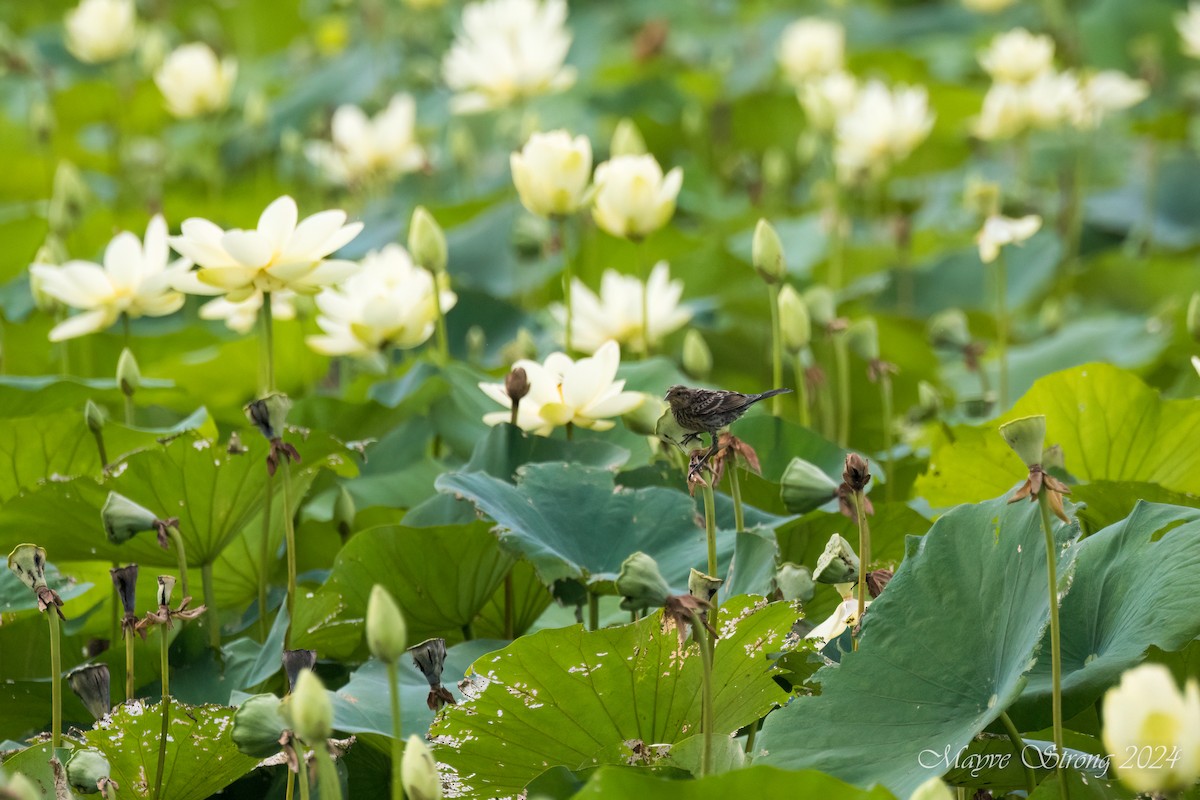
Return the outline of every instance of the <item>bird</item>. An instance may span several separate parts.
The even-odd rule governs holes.
[[[681,444],[686,445],[692,441],[700,440],[701,434],[706,433],[710,436],[710,446],[698,464],[703,465],[717,451],[717,435],[719,431],[736,421],[754,404],[761,400],[780,394],[791,392],[791,388],[779,388],[756,394],[745,394],[733,391],[693,388],[676,384],[667,389],[665,397],[675,421],[687,434]]]

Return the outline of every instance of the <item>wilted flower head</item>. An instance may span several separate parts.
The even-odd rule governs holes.
[[[79,60],[88,63],[101,63],[116,59],[132,51],[136,43],[136,9],[133,0],[84,0],[65,15],[66,47]]]
[[[465,6],[461,30],[443,61],[442,70],[446,83],[456,93],[451,106],[458,113],[471,113],[504,107],[519,99],[563,90],[574,82],[575,70],[563,66],[572,38],[565,26],[567,7],[565,0],[485,0]]]
[[[779,46],[778,59],[786,77],[794,84],[799,85],[808,80],[839,70],[843,65],[845,31],[838,22],[816,18],[804,18],[792,22],[784,29]]]
[[[1046,492],[1051,510],[1064,522],[1069,523],[1069,518],[1064,511],[1062,497],[1070,492],[1069,487],[1043,470],[1043,460],[1046,423],[1044,414],[1015,419],[1000,426],[999,433],[1005,441],[1023,461],[1028,469],[1028,477],[1021,487],[1009,499],[1009,504],[1028,498],[1032,502],[1037,501],[1042,492]]]
[[[173,621],[177,619],[186,620],[192,620],[204,614],[206,610],[204,604],[192,610],[188,607],[192,598],[188,597],[182,598],[179,605],[173,610],[170,606],[171,599],[177,580],[173,575],[158,575],[157,580],[157,587],[156,600],[158,607],[155,611],[148,612],[142,620],[137,623],[136,628],[145,638],[145,631],[154,626],[161,625],[168,629],[173,628]]]
[[[999,256],[1001,248],[1008,245],[1019,245],[1034,235],[1041,228],[1042,220],[1039,215],[1030,215],[1017,219],[1007,217],[1000,215],[994,215],[987,218],[976,239],[979,249],[980,258],[983,263],[992,263]]]
[[[1035,35],[1023,28],[1017,28],[995,36],[986,50],[979,55],[979,63],[994,80],[1001,83],[1024,84],[1041,74],[1053,69],[1054,43],[1048,35]]]
[[[518,361],[514,366],[525,370],[529,383],[529,394],[520,402],[517,421],[519,427],[547,436],[554,428],[571,424],[579,427],[602,431],[615,427],[611,419],[633,410],[642,401],[640,393],[623,391],[625,380],[615,380],[620,361],[620,351],[616,341],[609,341],[597,349],[594,355],[574,361],[564,353],[552,353],[542,364],[527,360]],[[498,403],[511,410],[512,402],[502,383],[479,383],[480,389]],[[510,411],[498,411],[483,415],[483,421],[492,426],[510,420]]]
[[[859,492],[864,490],[871,477],[867,461],[860,455],[856,453],[851,453],[846,456],[843,476],[843,480],[852,491]]]
[[[110,673],[108,665],[103,663],[83,664],[68,672],[66,677],[69,686],[96,720],[107,715],[111,710],[110,687]]]
[[[45,576],[46,558],[46,550],[36,545],[24,543],[16,546],[8,557],[8,567],[24,584],[34,592],[38,600],[39,610],[44,612],[48,609],[54,609],[60,618],[64,618],[61,609],[63,602],[56,592],[48,587]]]
[[[272,202],[261,214],[256,230],[231,229],[226,231],[206,219],[192,218],[183,221],[181,235],[170,239],[175,249],[200,267],[197,271],[180,274],[174,282],[175,287],[191,294],[224,295],[232,302],[244,301],[258,291],[271,292],[288,289],[303,293],[314,293],[322,287],[342,280],[356,270],[354,262],[326,259],[329,255],[351,241],[362,229],[362,222],[346,224],[346,212],[339,210],[326,210],[297,223],[298,211],[295,200],[285,195]]]
[[[231,58],[219,59],[212,49],[204,43],[192,43],[181,46],[169,54],[154,75],[154,81],[163,95],[170,113],[178,118],[187,118],[222,110],[227,107],[237,72],[236,61]]]
[[[907,157],[931,133],[934,117],[928,106],[928,97],[925,88],[900,86],[890,89],[880,81],[870,81],[857,93],[853,107],[836,123],[834,156],[840,180],[855,181],[872,174],[882,174],[895,163]]]
[[[347,355],[374,361],[380,369],[385,365],[387,352],[392,348],[411,349],[428,340],[434,331],[438,315],[452,309],[458,296],[448,288],[448,278],[444,275],[436,275],[415,265],[405,250],[397,244],[389,244],[379,251],[373,251],[364,258],[360,269],[337,287],[324,289],[315,299],[319,312],[316,322],[324,333],[308,337],[309,347],[325,355]]]
[[[838,70],[806,81],[798,87],[797,96],[808,121],[816,130],[826,132],[833,130],[839,118],[848,113],[853,108],[858,92],[858,80],[848,72]]]
[[[430,638],[409,649],[414,664],[426,679],[430,689],[427,699],[427,706],[431,711],[436,711],[446,704],[455,705],[456,701],[451,693],[442,685],[441,678],[447,653],[444,638]]]
[[[572,287],[573,315],[572,320],[572,345],[582,352],[593,353],[607,341],[613,340],[630,349],[641,352],[657,345],[668,335],[686,324],[692,318],[692,312],[680,303],[684,287],[681,280],[671,280],[667,262],[659,261],[652,270],[645,285],[635,276],[621,274],[615,270],[606,270],[601,279],[600,294],[596,295],[580,279],[574,279]],[[566,312],[562,305],[553,305],[550,311],[560,323],[566,325]],[[650,342],[644,341],[642,293],[646,293],[647,328]]]
[[[1115,760],[1114,766],[1122,783],[1137,792],[1159,796],[1187,790],[1200,778],[1200,688],[1195,679],[1188,680],[1184,691],[1180,692],[1171,671],[1163,665],[1147,663],[1126,671],[1118,685],[1108,690],[1103,699],[1103,740],[1107,751],[1117,753],[1161,752],[1171,755],[1164,761],[1145,768],[1135,759]]]
[[[524,207],[532,213],[545,217],[566,215],[576,212],[584,202],[592,170],[592,151],[590,142],[586,136],[572,136],[565,130],[557,130],[546,133],[534,133],[519,152],[510,154],[510,166],[514,184]]]
[[[208,320],[222,320],[230,329],[242,334],[250,333],[259,319],[264,294],[260,290],[243,300],[234,303],[226,297],[218,297],[203,304],[199,310],[199,317]],[[291,320],[296,318],[295,293],[287,289],[271,292],[272,318],[279,320]]]
[[[373,117],[369,117],[360,107],[342,104],[334,113],[331,124],[331,142],[317,141],[309,142],[305,151],[308,158],[331,182],[341,185],[352,185],[377,176],[389,179],[420,170],[426,165],[427,154],[415,137],[415,101],[410,94],[396,94],[386,108]]]
[[[1181,49],[1184,54],[1193,58],[1200,58],[1200,3],[1190,2],[1186,12],[1180,12],[1176,17],[1176,26],[1181,38]]]
[[[675,167],[664,176],[661,168],[653,155],[619,155],[597,166],[595,173],[595,193],[593,201],[593,216],[598,226],[613,236],[635,239],[640,239],[664,226],[674,214],[677,196],[682,185],[683,175],[681,168]]]
[[[183,259],[169,263],[167,227],[162,215],[155,215],[148,224],[144,242],[131,232],[120,232],[106,247],[103,265],[74,259],[61,266],[35,264],[31,266],[31,276],[37,280],[43,293],[82,312],[56,325],[50,332],[50,341],[60,341],[107,329],[123,314],[133,318],[171,314],[183,305],[183,295],[172,289],[172,282],[186,274],[189,265]]]
[[[136,594],[138,570],[138,564],[130,564],[124,567],[115,567],[110,569],[110,575],[121,602],[124,616],[122,623],[122,630],[133,630],[136,625]]]
[[[291,400],[287,395],[280,393],[273,393],[247,404],[244,410],[248,419],[269,441],[270,447],[266,460],[268,473],[273,476],[279,464],[288,461],[300,462],[301,458],[295,447],[289,443],[283,441],[282,437],[286,426],[286,418],[291,406]]]
[[[300,672],[306,669],[310,670],[315,667],[317,656],[316,651],[311,649],[297,649],[293,650],[284,650],[282,654],[282,663],[288,677],[289,691],[294,690]]]
[[[671,593],[670,586],[662,576],[655,559],[639,550],[627,557],[623,562],[615,585],[618,594],[622,596],[620,607],[625,610],[645,611],[651,609],[662,607]]]

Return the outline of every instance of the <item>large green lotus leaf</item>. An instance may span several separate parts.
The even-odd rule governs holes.
[[[663,631],[660,612],[635,623],[588,632],[580,626],[548,630],[520,638],[504,649],[481,658],[472,666],[463,704],[445,709],[430,729],[439,762],[446,766],[455,786],[468,796],[513,797],[548,766],[561,765],[572,769],[604,763],[606,758],[620,758],[619,749],[628,739],[657,744],[679,742],[699,732],[702,664],[698,645],[690,641],[682,653],[675,630]],[[739,597],[721,606],[716,627],[722,634],[714,650],[713,674],[715,732],[729,735],[787,699],[775,681],[771,655],[787,648],[787,638],[798,615],[792,605]]]
[[[240,754],[230,737],[234,708],[212,705],[190,706],[171,700],[162,797],[177,800],[206,800],[255,768],[257,759]],[[83,746],[98,750],[108,759],[113,780],[121,787],[121,793],[132,797],[147,796],[152,793],[157,770],[161,728],[161,703],[150,704],[140,701],[120,705],[82,736]]]
[[[702,568],[708,563],[704,529],[696,523],[694,501],[682,492],[656,487],[632,490],[616,486],[611,470],[554,462],[521,467],[517,486],[483,473],[450,473],[437,480],[439,490],[467,497],[499,525],[501,543],[528,557],[546,584],[566,577],[587,582],[615,581],[623,560],[637,550],[655,557],[665,578],[674,586],[685,586],[691,567]],[[734,547],[734,532],[720,531],[717,543],[719,563],[726,565]]]
[[[926,749],[955,752],[966,745],[1020,695],[1049,617],[1044,536],[1036,503],[1008,504],[1003,497],[975,505],[956,508],[939,519],[922,539],[911,539],[909,551],[890,584],[870,608],[863,625],[859,650],[844,655],[840,666],[824,668],[816,674],[822,694],[798,699],[766,719],[759,742],[765,754],[757,761],[787,768],[816,768],[861,786],[880,783],[904,797],[924,781],[945,770],[923,768],[919,756]],[[1073,526],[1059,533],[1075,533]]]
[[[536,571],[529,561],[522,559],[514,564],[505,581],[512,584],[511,601],[514,633],[519,636],[528,631],[554,601],[551,593],[538,577]],[[474,632],[476,636],[495,639],[505,638],[505,617],[506,587],[502,584],[479,613],[474,624]]]
[[[1071,499],[1076,505],[1076,514],[1085,533],[1092,533],[1127,518],[1140,501],[1181,506],[1200,507],[1200,495],[1170,491],[1157,484],[1132,482],[1093,481],[1086,484],[1080,484],[1072,487]]]
[[[393,596],[403,611],[411,644],[433,636],[458,639],[501,585],[515,558],[504,551],[486,523],[476,522],[470,525],[435,528],[411,528],[394,525],[381,526],[357,533],[338,553],[329,578],[312,597],[301,598],[296,610],[294,646],[314,648],[326,656],[346,657],[360,646],[368,596],[374,584],[382,584]]]
[[[92,400],[99,405],[120,408],[124,401],[124,396],[116,380],[111,378],[66,378],[59,376],[6,376],[0,376],[0,415],[6,418],[39,415],[57,411],[70,410],[81,412],[87,400]],[[178,392],[170,391],[174,385],[172,381],[142,377],[138,388],[137,399],[140,406],[161,397],[178,396]]]
[[[17,773],[22,774],[33,786],[37,796],[42,800],[77,800],[80,796],[73,792],[67,783],[64,767],[71,754],[71,749],[67,747],[60,747],[53,753],[58,756],[59,765],[57,775],[56,768],[51,761],[52,749],[49,742],[29,747],[17,753],[3,763],[3,771],[10,777]]]
[[[605,766],[596,770],[581,790],[572,797],[576,800],[645,797],[657,800],[728,800],[732,798],[819,798],[823,800],[894,800],[895,796],[879,786],[864,790],[817,771],[786,771],[767,766],[756,766],[694,780],[678,780],[657,776],[648,770],[629,767]]]
[[[1047,415],[1046,445],[1061,444],[1067,470],[1081,481],[1099,480],[1156,483],[1170,491],[1200,494],[1200,451],[1190,445],[1200,436],[1200,400],[1164,399],[1132,373],[1104,364],[1090,364],[1042,378],[1001,421],[1034,414]],[[929,471],[918,480],[917,489],[933,506],[948,506],[1002,493],[1024,477],[1027,470],[996,432],[1000,421],[979,428],[954,428],[955,441],[939,449],[931,459]]]
[[[1069,593],[1062,599],[1060,611],[1063,667],[1062,682],[1064,717],[1068,719],[1095,701],[1127,669],[1139,663],[1151,646],[1170,652],[1181,649],[1200,636],[1200,619],[1194,600],[1195,577],[1200,569],[1200,510],[1141,502],[1128,518],[1080,541],[1074,548],[1075,574]],[[1009,713],[1023,730],[1034,730],[1050,724],[1051,675],[1049,657],[1039,657],[1019,702]],[[1049,654],[1048,640],[1041,653]]]

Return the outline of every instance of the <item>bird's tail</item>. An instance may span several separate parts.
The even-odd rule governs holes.
[[[761,400],[785,393],[789,393],[793,391],[791,388],[778,388],[769,391],[754,395],[750,403],[755,403]]]

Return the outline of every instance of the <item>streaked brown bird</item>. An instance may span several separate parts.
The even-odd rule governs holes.
[[[673,385],[668,390],[664,398],[669,405],[676,424],[689,433],[681,444],[685,445],[694,440],[699,440],[701,434],[706,433],[710,436],[710,447],[699,462],[702,466],[717,450],[717,433],[737,420],[754,404],[761,400],[780,394],[791,392],[791,388],[779,388],[757,394],[747,394],[724,390],[712,390]]]

